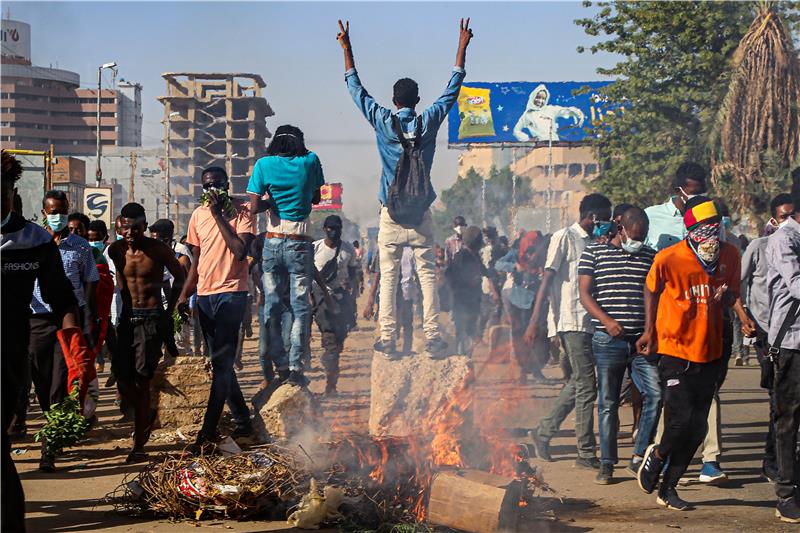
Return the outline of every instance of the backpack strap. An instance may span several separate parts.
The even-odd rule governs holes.
[[[392,123],[395,134],[396,134],[401,145],[404,149],[408,148],[409,143],[407,139],[405,138],[405,134],[402,128],[399,118],[393,114],[392,117]]]
[[[778,355],[784,338],[788,331],[797,319],[798,310],[800,310],[800,300],[797,299],[793,299],[786,316],[769,350],[770,357]]]
[[[415,144],[419,147],[421,143],[422,131],[422,123],[421,116],[417,116],[415,120]]]

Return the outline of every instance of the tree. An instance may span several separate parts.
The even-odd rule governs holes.
[[[516,192],[513,183],[514,175],[509,165],[499,170],[492,167],[485,183],[485,205],[482,210],[483,176],[471,167],[464,177],[458,179],[453,186],[441,192],[440,198],[443,208],[434,211],[435,239],[441,243],[450,233],[453,217],[460,215],[465,217],[468,224],[482,226],[490,220],[499,219],[501,232],[509,232],[512,219],[512,206],[525,205],[531,201],[532,193],[530,178],[517,176]],[[487,221],[481,220],[485,211]]]
[[[593,17],[576,20],[589,36],[605,38],[590,48],[592,54],[600,51],[620,55],[621,59],[611,67],[598,69],[599,74],[614,77],[614,81],[600,92],[610,102],[622,104],[623,110],[592,126],[595,136],[594,144],[602,172],[590,185],[616,202],[624,200],[645,206],[664,199],[670,192],[670,181],[677,167],[686,160],[693,160],[709,168],[711,163],[714,123],[734,79],[736,50],[762,6],[749,2],[658,2],[604,2],[596,4],[599,10]],[[798,21],[795,2],[772,5],[772,10],[781,15],[791,29],[797,29]],[[732,193],[730,177],[721,176],[713,181],[714,193],[726,196]],[[765,152],[762,156],[763,166],[773,173],[786,173],[774,156]],[[760,185],[747,188],[747,193],[761,197],[753,206],[762,205],[771,188]],[[585,7],[592,7],[592,2],[584,2]],[[769,70],[761,63],[762,72]],[[737,200],[742,197],[740,186]],[[733,120],[728,124],[737,128]]]
[[[594,143],[601,168],[600,176],[590,185],[616,202],[627,201],[644,206],[666,199],[671,179],[677,167],[686,160],[695,160],[708,168],[709,160],[704,123],[712,117],[724,95],[730,59],[753,18],[753,5],[736,2],[661,2],[598,2],[599,11],[594,17],[576,20],[588,35],[607,37],[590,48],[592,54],[602,51],[622,56],[614,66],[597,69],[599,74],[616,78],[600,92],[611,102],[624,104],[624,111],[606,117],[602,123],[593,125],[596,138]]]
[[[726,190],[727,196],[752,211],[766,212],[770,197],[788,187],[788,174],[800,154],[800,64],[789,32],[781,17],[769,3],[760,3],[758,14],[738,47],[733,60],[733,74],[715,121],[709,143],[712,154],[712,179],[717,187]]]

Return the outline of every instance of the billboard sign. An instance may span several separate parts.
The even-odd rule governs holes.
[[[342,183],[327,183],[320,188],[321,198],[320,203],[312,206],[312,210],[342,210],[343,206],[342,198],[343,188]]]
[[[465,83],[462,87],[456,103],[449,113],[448,140],[450,144],[491,143],[511,143],[515,144],[545,142],[577,142],[588,140],[585,129],[597,120],[601,120],[606,107],[597,90],[611,82],[535,82]],[[574,92],[588,86],[590,91],[575,96]]]
[[[84,207],[83,212],[92,220],[103,220],[108,228],[112,228],[113,219],[112,216],[112,193],[113,189],[110,187],[86,187],[84,191]]]

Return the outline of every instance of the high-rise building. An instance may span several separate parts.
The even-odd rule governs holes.
[[[96,153],[97,127],[97,89],[80,89],[80,74],[66,70],[33,65],[31,61],[31,27],[23,22],[3,18],[0,33],[2,44],[2,61],[0,65],[0,145],[4,148],[36,150],[47,150],[52,143],[58,155],[90,155]],[[118,90],[104,89],[100,95],[100,138],[103,147],[122,146],[141,146],[141,85],[123,81]]]
[[[262,94],[265,83],[259,74],[239,73],[185,73],[175,72],[162,74],[167,83],[167,94],[158,98],[164,106],[165,137],[164,141],[166,162],[169,179],[169,191],[164,191],[165,200],[168,196],[172,219],[180,215],[179,225],[184,228],[201,192],[199,173],[204,167],[217,166],[225,168],[230,178],[232,194],[244,194],[253,166],[266,150],[266,139],[271,136],[266,126],[266,118],[275,114]]]

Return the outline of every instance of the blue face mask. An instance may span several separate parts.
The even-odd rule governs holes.
[[[115,236],[117,241],[122,240],[123,238],[123,236],[122,236],[118,234]]]
[[[46,218],[48,227],[56,233],[60,233],[68,224],[68,215],[64,214],[48,214]]]
[[[732,226],[732,222],[731,218],[727,216],[723,216],[722,219],[722,224],[725,228],[729,228]]]
[[[90,246],[102,252],[105,248],[104,242],[100,241],[92,241],[94,242],[89,242]]]
[[[595,221],[594,229],[593,232],[593,236],[596,238],[604,237],[608,234],[612,226],[612,221]]]

